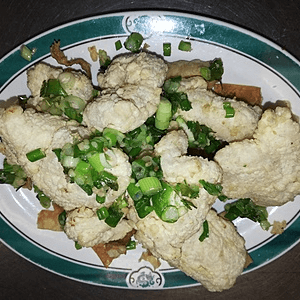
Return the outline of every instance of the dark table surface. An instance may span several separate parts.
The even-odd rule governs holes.
[[[129,10],[141,10],[150,9],[169,10],[193,13],[226,21],[253,31],[269,39],[284,48],[300,60],[300,36],[299,32],[300,24],[300,0],[285,1],[269,0],[250,0],[246,1],[232,0],[217,0],[213,1],[203,0],[167,0],[163,1],[153,0],[121,0],[106,1],[96,0],[86,0],[82,1],[70,0],[59,1],[31,0],[22,1],[16,0],[0,0],[0,7],[0,57],[27,40],[44,31],[66,22],[94,15]],[[67,279],[40,268],[21,257],[0,243],[0,299],[7,299],[121,299],[244,299],[300,299],[300,245],[296,246],[290,251],[274,261],[259,269],[239,277],[236,284],[232,289],[219,293],[210,293],[201,286],[187,288],[157,291],[125,290],[94,286]]]

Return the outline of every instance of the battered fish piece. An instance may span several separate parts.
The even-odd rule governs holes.
[[[151,116],[155,113],[160,101],[161,87],[166,76],[167,66],[163,60],[154,55],[143,52],[137,54],[125,55],[115,58],[110,65],[105,73],[98,75],[98,81],[99,85],[102,89],[101,95],[97,98],[92,103],[88,104],[83,114],[83,122],[89,127],[101,131],[106,127],[114,128],[124,133],[133,130],[141,125]]]
[[[31,96],[28,102],[28,104],[40,110],[40,105],[44,98],[40,96],[40,92],[44,81],[48,81],[50,79],[55,79],[66,80],[61,77],[67,73],[71,78],[69,83],[65,86],[65,90],[68,95],[72,95],[81,98],[86,104],[93,96],[93,86],[91,81],[86,75],[79,71],[75,70],[69,70],[67,71],[60,67],[54,67],[44,63],[40,63],[35,65],[27,71],[27,85],[31,92]]]
[[[293,121],[290,109],[286,107],[277,107],[275,110],[269,109],[264,112],[252,139],[232,143],[217,152],[215,158],[223,170],[223,193],[230,198],[251,198],[255,204],[263,206],[273,206],[282,205],[289,201],[293,201],[295,196],[300,194],[300,168],[299,164],[300,156],[300,126],[298,122]]]
[[[61,164],[52,150],[63,147],[67,143],[72,143],[76,140],[80,140],[89,136],[91,132],[74,121],[66,121],[59,117],[46,114],[38,113],[32,109],[23,110],[20,106],[14,106],[7,109],[0,109],[0,135],[2,139],[2,147],[9,163],[20,165],[31,179],[33,183],[57,204],[67,210],[71,210],[75,208],[83,206],[93,208],[97,208],[101,206],[96,200],[95,192],[90,196],[76,184],[68,181],[65,175]],[[117,197],[124,193],[130,180],[131,166],[126,155],[120,150],[114,150],[115,160],[109,172],[118,177],[118,181],[119,187],[118,191],[107,191],[105,206],[109,206]],[[46,152],[46,157],[34,162],[29,161],[25,154],[39,148]]]
[[[215,211],[210,210],[207,217],[209,232],[209,236],[200,243],[199,238],[203,231],[203,228],[196,233],[184,242],[181,249],[181,256],[178,264],[175,266],[191,277],[198,281],[211,292],[219,292],[231,288],[235,283],[237,278],[242,272],[245,266],[247,253],[245,247],[245,240],[240,236],[231,222],[225,220],[217,215]]]
[[[161,156],[161,164],[164,180],[172,185],[176,185],[176,183],[185,183],[199,186],[199,193],[198,197],[191,199],[185,196],[185,199],[191,202],[194,206],[183,215],[174,223],[163,222],[154,211],[142,220],[138,217],[134,208],[132,208],[129,217],[136,222],[137,236],[138,240],[142,239],[143,245],[153,253],[157,257],[163,257],[169,261],[175,263],[180,257],[181,247],[185,240],[190,237],[200,229],[201,225],[210,209],[217,197],[211,195],[203,188],[199,182],[200,179],[216,184],[221,182],[222,175],[222,171],[216,163],[199,157],[192,157],[183,155],[187,150],[187,137],[181,129],[180,131],[172,131],[162,138],[155,148],[155,153]]]
[[[261,115],[261,108],[258,106],[251,106],[242,101],[238,101],[216,95],[214,92],[207,90],[207,85],[204,79],[198,76],[199,77],[185,78],[181,80],[178,92],[182,92],[186,93],[193,108],[187,111],[178,110],[176,116],[181,115],[185,121],[197,121],[201,124],[203,124],[212,129],[216,138],[222,140],[229,142],[242,140],[246,138],[251,138],[257,126],[257,123]],[[229,103],[235,112],[234,117],[226,118],[226,112],[223,106],[225,102]]]

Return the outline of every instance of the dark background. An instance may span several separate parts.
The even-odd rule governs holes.
[[[0,0],[0,57],[34,36],[58,25],[85,17],[127,10],[143,10],[150,9],[186,12],[214,18],[234,24],[250,30],[267,38],[281,46],[300,60],[300,36],[299,32],[300,22],[300,0],[285,1],[269,0],[250,0],[246,1],[230,0],[201,1],[185,0],[144,1],[94,0],[73,1],[69,0],[60,1],[30,0],[23,1],[17,0]],[[145,291],[104,288],[73,281],[59,276],[36,266],[16,254],[0,243],[0,299],[7,299],[121,299],[227,299],[299,299],[300,285],[300,244],[278,259],[255,271],[238,277],[236,285],[232,289],[219,293],[210,293],[201,286],[190,288],[156,291]]]

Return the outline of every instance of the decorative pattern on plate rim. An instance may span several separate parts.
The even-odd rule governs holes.
[[[126,282],[129,288],[145,288],[149,289],[153,288],[155,289],[159,288],[163,288],[165,282],[164,277],[160,272],[154,271],[152,268],[145,266],[139,269],[128,274],[126,278]]]

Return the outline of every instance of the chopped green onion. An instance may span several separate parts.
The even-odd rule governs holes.
[[[197,198],[199,195],[199,187],[195,185],[193,186],[186,183],[178,183],[175,189],[180,192],[181,196],[183,196],[188,197],[194,199],[192,198]]]
[[[206,219],[203,223],[203,231],[199,238],[200,242],[204,241],[205,239],[209,237],[209,227],[208,222]]]
[[[166,56],[170,56],[171,54],[171,43],[163,43],[163,55]]]
[[[61,154],[62,150],[63,149],[57,148],[52,150],[55,154],[60,162],[61,158]]]
[[[223,107],[226,112],[225,118],[230,118],[234,117],[235,113],[235,109],[231,106],[231,102],[224,102],[223,105]]]
[[[146,177],[139,180],[138,183],[141,190],[144,195],[151,196],[156,194],[162,190],[162,186],[159,179],[156,177]]]
[[[223,63],[221,59],[216,59],[211,62],[209,67],[201,67],[200,69],[200,73],[203,78],[208,81],[219,80],[221,80],[222,76],[224,72]]]
[[[101,204],[105,203],[105,196],[102,196],[96,195],[96,201]]]
[[[36,48],[33,48],[31,51],[26,45],[22,45],[20,49],[20,51],[21,57],[28,61],[31,61],[32,57],[32,55],[36,52]]]
[[[27,159],[31,162],[34,162],[39,160],[45,157],[46,157],[46,153],[42,150],[40,149],[42,148],[38,148],[36,149],[31,151],[27,153],[26,154]]]
[[[103,131],[103,137],[105,137],[109,142],[109,147],[115,147],[118,141],[119,144],[122,143],[122,142],[125,137],[125,135],[119,131],[115,129],[106,127]]]
[[[245,218],[247,218],[255,222],[259,222],[261,227],[265,230],[268,230],[271,225],[268,221],[268,213],[266,207],[255,205],[251,199],[247,198],[241,198],[243,199],[238,199],[237,201],[230,203],[225,204],[225,209],[226,213],[224,217],[231,221],[232,221],[238,217]]]
[[[76,250],[78,250],[82,249],[82,246],[77,242],[79,241],[75,241],[75,246]]]
[[[200,73],[203,78],[209,81],[211,80],[211,69],[210,71],[209,67],[201,67],[200,69]]]
[[[104,170],[104,166],[102,164],[100,160],[100,153],[95,153],[94,155],[88,158],[88,161],[93,168],[98,172],[100,172]]]
[[[189,42],[181,40],[178,46],[178,49],[182,51],[189,52],[192,50],[191,46],[191,42]]]
[[[86,104],[84,100],[76,96],[70,95],[66,97],[62,100],[61,107],[64,111],[65,109],[66,108],[72,108],[79,112],[82,112],[84,109]]]
[[[99,155],[100,161],[104,168],[108,168],[108,169],[112,168],[112,167],[107,160],[105,153],[100,153]]]
[[[175,93],[179,89],[182,78],[181,76],[178,76],[171,78],[165,81],[163,87],[164,91],[167,93]]]
[[[42,86],[41,89],[40,96],[43,97],[47,97],[60,96],[64,97],[68,96],[68,95],[64,89],[63,89],[59,80],[57,79],[49,79],[48,81],[44,81]]]
[[[126,246],[126,250],[132,250],[136,249],[136,242],[134,241],[129,241]]]
[[[7,159],[6,157],[3,162],[3,169],[0,170],[0,184],[9,184],[13,186],[14,188],[18,189],[23,186],[26,182],[27,178],[27,176],[25,172],[22,168],[21,166],[14,164],[8,164]]]
[[[64,227],[66,223],[66,219],[67,217],[65,209],[64,211],[60,213],[58,217],[58,221],[61,226],[61,228],[65,228]]]
[[[42,206],[47,209],[50,208],[51,204],[51,199],[47,196],[36,186],[34,186],[34,192],[38,193],[37,194],[36,197],[39,201]]]
[[[163,221],[172,223],[176,221],[179,217],[179,214],[176,207],[172,204],[172,199],[174,195],[174,191],[172,187],[168,184],[164,182],[162,182],[162,191],[153,195],[152,200],[153,206],[156,213]]]
[[[103,220],[107,218],[109,215],[108,209],[106,207],[102,207],[102,208],[97,209],[96,213],[99,219],[99,220]]]
[[[122,44],[120,40],[119,40],[115,42],[115,47],[116,51],[120,50],[122,48]]]
[[[116,191],[117,191],[119,187],[118,186],[117,177],[110,173],[106,171],[103,171],[99,173],[99,177],[96,179],[103,184],[101,185],[106,185],[112,189]]]
[[[131,33],[129,37],[128,37],[124,43],[125,48],[130,51],[133,52],[137,52],[139,51],[141,46],[143,42],[143,38],[142,35],[136,32],[132,32],[134,33]]]
[[[162,212],[161,217],[162,221],[171,223],[176,222],[179,218],[180,216],[178,210],[175,206],[171,205],[167,206],[166,206]]]
[[[139,187],[134,183],[132,182],[128,185],[127,190],[130,196],[133,200],[133,201],[137,201],[141,199],[143,196],[143,194],[140,188],[141,187]]]
[[[105,221],[108,225],[112,227],[116,227],[118,223],[122,218],[124,214],[122,210],[122,208],[126,207],[128,205],[125,199],[122,196],[118,198],[108,209],[109,216],[107,217],[106,217]]]
[[[141,219],[145,217],[155,209],[151,203],[150,197],[144,196],[142,198],[137,201],[134,202],[134,205],[139,217]]]
[[[158,128],[160,130],[164,130],[168,128],[169,126],[172,115],[172,105],[170,101],[165,98],[162,97],[159,104],[157,111],[156,110],[155,127]]]
[[[111,62],[111,60],[109,56],[108,56],[106,51],[101,49],[98,51],[99,57],[100,66],[106,68]]]
[[[204,180],[199,180],[199,182],[207,192],[211,195],[218,196],[220,195],[223,188],[220,184],[216,184],[210,183]]]
[[[58,80],[59,80],[61,85],[63,89],[72,89],[74,87],[75,83],[75,76],[70,72],[64,72],[60,74],[59,73]]]

